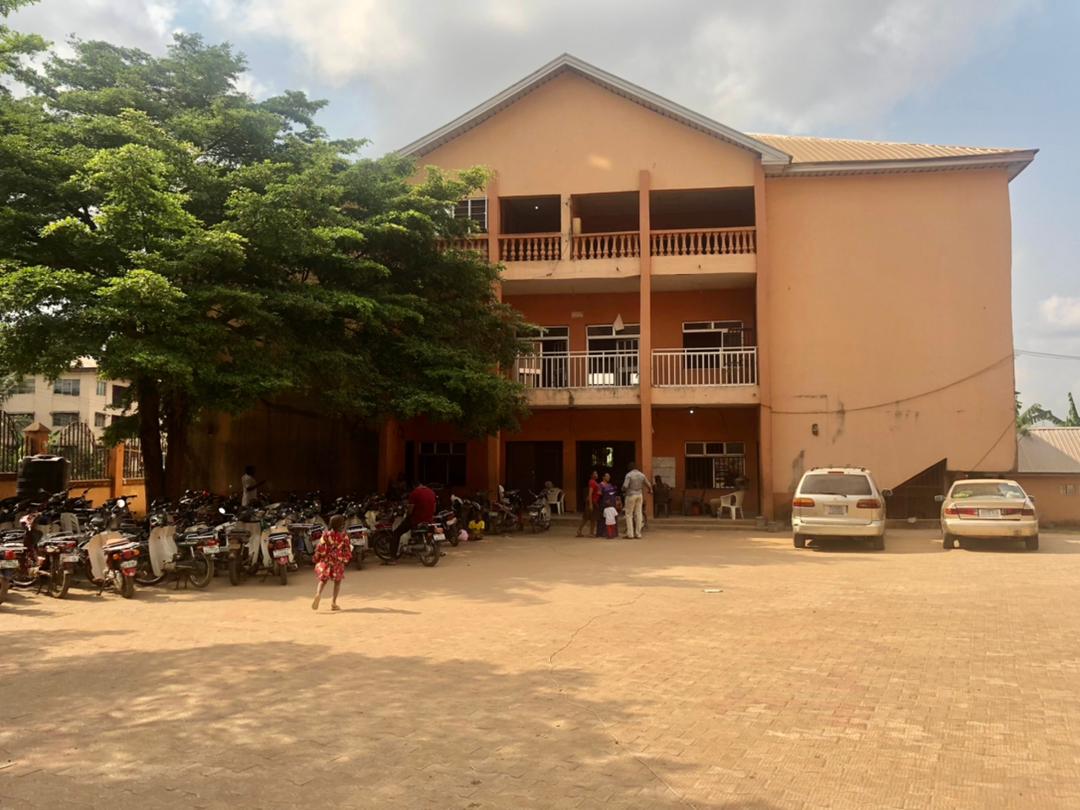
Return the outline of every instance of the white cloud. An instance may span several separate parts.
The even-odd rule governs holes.
[[[58,50],[64,53],[70,52],[65,41],[72,35],[87,40],[101,39],[120,45],[158,52],[163,50],[173,32],[178,11],[176,0],[79,0],[75,2],[61,2],[57,0],[43,0],[37,4],[26,7],[12,15],[10,25],[18,30],[35,32],[54,42]]]
[[[1055,294],[1042,301],[1039,306],[1039,311],[1044,324],[1057,331],[1080,332],[1080,297],[1063,296]]]

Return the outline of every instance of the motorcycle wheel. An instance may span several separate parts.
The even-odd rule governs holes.
[[[204,589],[208,587],[212,580],[214,575],[214,561],[203,556],[196,556],[192,562],[194,569],[187,574],[189,581],[193,586],[199,589]]]
[[[374,540],[374,547],[376,554],[381,560],[389,562],[394,560],[394,556],[391,549],[391,545],[393,538],[393,534],[389,532],[386,532],[375,535]]]
[[[4,603],[9,587],[9,581],[6,577],[0,576],[0,604]]]
[[[61,599],[65,597],[69,589],[71,580],[71,572],[61,568],[58,570],[54,569],[50,574],[48,582],[48,591],[49,595],[55,598]]]
[[[21,590],[29,590],[37,585],[37,575],[26,575],[19,572],[14,575],[9,584],[16,589]]]
[[[135,588],[134,577],[120,575],[120,595],[126,599],[131,599],[135,593]]]
[[[277,574],[281,585],[287,585],[288,579],[288,564],[280,563],[276,565]]]
[[[136,570],[134,578],[137,584],[141,586],[152,586],[157,585],[165,581],[167,574],[164,572],[159,575],[155,575],[153,571],[152,564],[148,556],[146,556],[140,559],[140,563]]]
[[[241,583],[241,567],[239,559],[236,557],[230,557],[228,564],[228,574],[231,585],[236,586]]]
[[[450,534],[447,535],[447,539],[452,547],[457,547],[460,542],[459,537],[456,531],[450,529]]]
[[[360,548],[358,551],[354,552],[354,563],[356,570],[363,570],[364,549]]]
[[[438,563],[441,553],[439,549],[439,545],[430,539],[426,539],[423,544],[423,549],[416,554],[425,567],[433,567]]]

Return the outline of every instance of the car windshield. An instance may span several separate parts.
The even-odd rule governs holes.
[[[954,485],[950,497],[956,499],[979,497],[1000,497],[1012,499],[1025,499],[1025,494],[1019,486],[1005,482],[962,482]]]
[[[800,488],[800,494],[809,495],[868,495],[872,494],[870,482],[866,475],[858,474],[844,474],[827,473],[823,474],[810,474],[805,477]]]

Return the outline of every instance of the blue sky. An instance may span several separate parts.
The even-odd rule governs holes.
[[[251,72],[244,87],[258,96],[295,88],[331,102],[321,119],[333,135],[372,138],[369,154],[382,154],[439,126],[565,50],[740,130],[939,143],[1040,148],[1036,162],[1013,182],[1015,345],[1021,349],[1080,356],[1080,158],[1077,133],[1080,129],[1080,2],[1061,0],[677,0],[629,3],[624,0],[472,0],[468,4],[413,0],[44,0],[12,18],[16,28],[41,32],[60,45],[72,32],[86,39],[103,38],[160,53],[174,29],[202,32],[209,41],[228,40],[249,57]],[[1016,381],[1024,399],[1064,412],[1066,390],[1080,396],[1080,361],[1019,357]]]

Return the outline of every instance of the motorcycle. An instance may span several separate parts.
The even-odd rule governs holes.
[[[398,539],[397,532],[406,515],[405,509],[400,507],[392,512],[392,519],[378,523],[373,538],[376,554],[385,562],[397,561],[403,555],[415,556],[426,567],[434,567],[442,556],[438,545],[445,539],[441,529],[430,523],[423,523],[413,527]]]
[[[550,504],[545,493],[531,493],[533,497],[533,501],[528,508],[529,523],[531,530],[535,533],[549,530],[551,527],[551,509]]]
[[[79,561],[72,561],[69,571],[73,574],[81,565],[91,583],[97,586],[99,595],[107,587],[112,587],[124,598],[133,598],[135,591],[135,578],[138,573],[143,550],[139,537],[139,528],[134,522],[128,509],[128,499],[121,497],[106,502],[90,520],[91,536],[79,546]]]
[[[11,529],[0,532],[0,603],[4,602],[11,586],[23,590],[33,587],[37,579],[37,570],[38,566],[35,552],[28,544],[28,535],[26,529]]]
[[[214,575],[214,559],[222,549],[215,528],[200,523],[178,530],[178,525],[168,519],[167,515],[160,514],[152,518],[148,544],[150,563],[149,568],[144,567],[139,573],[139,584],[153,585],[162,582],[170,573],[176,576],[176,588],[183,581],[199,589],[208,587]]]
[[[441,529],[444,540],[454,547],[458,547],[460,540],[459,534],[460,528],[458,517],[454,509],[439,511],[435,516],[435,525],[437,529]]]

